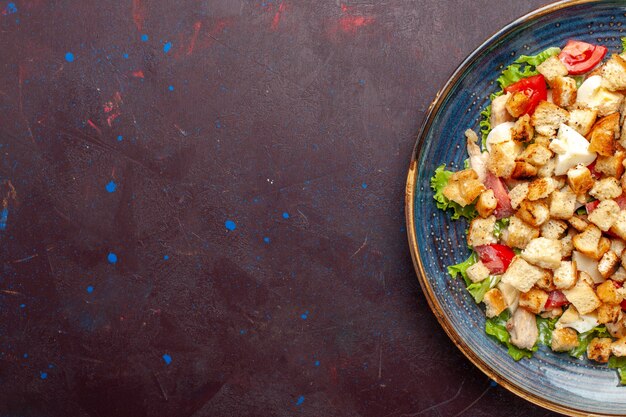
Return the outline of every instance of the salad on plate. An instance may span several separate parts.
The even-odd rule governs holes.
[[[626,53],[608,54],[607,47],[570,39],[562,48],[553,47],[533,56],[521,56],[505,69],[497,80],[500,90],[491,95],[489,105],[481,113],[480,132],[465,131],[468,156],[463,169],[452,172],[442,165],[435,170],[431,183],[438,209],[451,211],[453,221],[462,217],[468,219],[467,242],[472,254],[465,261],[447,268],[453,278],[461,277],[476,303],[484,305],[486,317],[485,332],[504,345],[513,359],[530,358],[540,345],[581,359],[585,357],[617,369],[622,384],[626,384],[626,174]]]

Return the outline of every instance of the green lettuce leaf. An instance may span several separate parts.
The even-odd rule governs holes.
[[[470,293],[474,299],[477,304],[483,301],[484,296],[487,291],[492,288],[496,286],[500,279],[500,276],[490,275],[489,277],[480,282],[473,283],[466,288]]]
[[[497,220],[494,227],[494,233],[493,231],[494,236],[499,240],[501,236],[504,229],[508,226],[510,222],[510,218],[503,218],[498,220]]]
[[[460,274],[468,287],[471,283],[468,277],[466,272],[469,267],[474,264],[478,261],[478,257],[476,252],[472,252],[470,256],[464,261],[458,264],[446,267],[448,272],[452,278],[456,278],[458,274]]]
[[[547,346],[551,346],[552,336],[552,332],[555,328],[555,325],[558,318],[547,319],[537,316],[537,325],[539,333],[538,340],[538,344]]]
[[[462,207],[457,203],[448,199],[443,195],[443,191],[453,173],[454,172],[445,170],[445,164],[442,164],[436,169],[434,174],[430,181],[430,185],[434,192],[435,192],[433,197],[436,201],[436,207],[443,210],[452,209],[453,211],[451,219],[455,220],[464,217],[471,220],[476,217],[477,213],[474,205],[472,204]]]
[[[626,51],[626,37],[622,37],[621,39],[622,47],[622,53]]]
[[[605,326],[598,326],[593,329],[587,332],[582,333],[578,334],[579,346],[573,349],[569,352],[570,356],[582,359],[584,354],[586,353],[589,342],[594,338],[599,337],[610,337],[610,336]]]
[[[611,356],[608,363],[608,367],[612,369],[617,369],[620,380],[620,385],[626,385],[626,357],[619,357]],[[624,39],[626,38],[621,38]]]
[[[560,53],[560,48],[555,47],[551,47],[536,55],[530,56],[522,55],[511,64],[504,69],[500,77],[498,77],[497,81],[501,88],[503,89],[520,80],[538,74],[536,67],[547,59]]]
[[[507,346],[507,352],[516,362],[524,358],[531,358],[533,354],[537,349],[535,346],[532,351],[518,348],[509,342],[510,336],[506,327],[506,323],[510,317],[510,313],[508,309],[499,316],[486,320],[485,330],[488,335],[503,344]]]

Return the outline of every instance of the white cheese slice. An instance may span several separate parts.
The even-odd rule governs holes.
[[[579,315],[577,319],[573,321],[564,323],[562,319],[559,319],[556,323],[554,327],[558,329],[563,328],[571,328],[575,330],[580,333],[583,333],[589,331],[599,325],[596,313],[595,312],[587,315]]]
[[[519,303],[520,291],[518,290],[510,284],[500,281],[496,286],[501,292],[510,312],[513,313],[516,311]]]
[[[596,283],[601,283],[605,281],[599,272],[598,267],[598,262],[582,253],[577,251],[572,251],[572,259],[576,264],[576,268],[580,271],[586,272],[592,279]]]
[[[589,142],[574,129],[562,123],[558,132],[557,138],[550,143],[550,149],[557,154],[557,159],[555,169],[555,175],[562,175],[566,174],[568,170],[580,164],[586,166],[592,163],[598,154],[589,151]]]
[[[577,91],[576,106],[599,110],[603,108],[611,107],[613,103],[617,104],[621,101],[622,97],[619,93],[614,93],[601,86],[603,80],[600,75],[596,75],[590,77],[583,82]]]

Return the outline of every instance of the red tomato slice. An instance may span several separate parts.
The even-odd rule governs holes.
[[[607,52],[607,47],[595,45],[580,41],[569,40],[559,55],[559,58],[566,67],[570,75],[580,75],[588,72],[601,62]]]
[[[497,219],[501,219],[513,215],[515,212],[512,207],[506,186],[502,180],[491,173],[488,170],[485,178],[484,185],[489,189],[493,190],[497,202],[497,206],[494,212]]]
[[[618,197],[614,199],[615,201],[622,210],[626,209],[626,196],[623,194]]]
[[[601,201],[597,200],[585,204],[585,209],[586,207],[587,214],[589,214],[595,210]]]
[[[547,87],[545,79],[542,74],[537,75],[522,79],[515,83],[505,88],[505,92],[510,92],[512,93],[521,92],[526,95],[530,99],[526,108],[523,114],[532,114],[539,103],[543,100],[547,100]]]
[[[623,300],[620,304],[622,310],[626,310],[626,300]]]
[[[558,290],[554,290],[549,293],[549,296],[544,307],[547,311],[548,310],[561,307],[565,305],[570,303],[562,292]]]
[[[481,261],[489,270],[491,274],[500,274],[504,273],[510,264],[515,254],[512,249],[507,246],[499,244],[490,244],[488,245],[482,245],[474,247],[474,249],[477,253]]]

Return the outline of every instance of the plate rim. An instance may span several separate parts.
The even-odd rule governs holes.
[[[617,416],[622,414],[598,414],[566,406],[536,395],[525,390],[514,383],[501,376],[499,372],[477,355],[465,342],[447,320],[428,280],[421,259],[415,230],[414,205],[418,171],[417,162],[422,150],[425,138],[443,101],[460,76],[477,58],[481,53],[504,36],[522,24],[559,10],[583,4],[596,3],[601,3],[603,0],[562,0],[534,10],[512,21],[490,36],[471,52],[457,67],[441,89],[436,94],[428,108],[418,133],[412,152],[407,176],[405,194],[405,213],[408,242],[415,271],[421,287],[430,308],[444,331],[465,357],[486,375],[512,393],[534,404],[552,411],[577,417],[592,417]]]

